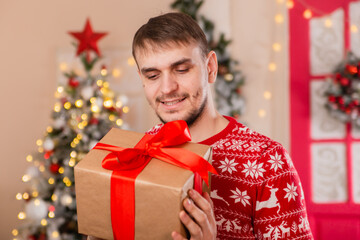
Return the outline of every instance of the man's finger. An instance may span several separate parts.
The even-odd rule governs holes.
[[[213,216],[213,209],[211,203],[210,197],[207,199],[202,196],[196,191],[192,189],[189,190],[189,195],[190,197],[198,207],[202,211],[206,214],[208,218],[212,218]]]
[[[194,239],[202,239],[203,234],[202,233],[202,227],[199,226],[198,223],[193,220],[185,211],[181,211],[179,215],[180,219],[185,226],[188,230],[193,240]],[[189,203],[192,201],[188,199],[186,199],[184,205],[186,209],[189,205],[189,204],[196,208],[197,207],[193,204],[195,203]],[[195,216],[192,215],[194,214],[189,212],[195,219],[197,221],[195,217]],[[200,211],[198,208],[197,211]]]
[[[211,199],[208,193],[206,192],[204,192],[203,195],[203,196],[210,204],[213,211],[214,208],[213,201]]]

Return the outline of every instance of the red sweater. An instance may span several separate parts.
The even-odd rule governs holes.
[[[214,204],[214,210],[217,227],[217,239],[262,239],[266,240],[287,239],[313,239],[307,218],[304,197],[299,177],[287,152],[282,145],[252,130],[230,117],[226,117],[229,121],[228,126],[219,133],[200,143],[213,146],[213,157],[212,164],[220,175],[212,175],[211,184],[211,198]],[[157,132],[162,125],[158,125],[147,133],[153,134]]]

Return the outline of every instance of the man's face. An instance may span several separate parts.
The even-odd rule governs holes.
[[[208,77],[207,64],[207,60],[204,58],[198,45],[193,43],[185,45],[173,43],[163,48],[153,48],[147,43],[148,48],[136,51],[136,57],[146,97],[149,103],[156,113],[162,122],[167,122],[177,120],[185,120],[189,126],[200,116],[207,104]]]

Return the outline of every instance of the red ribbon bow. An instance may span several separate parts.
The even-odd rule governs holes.
[[[113,170],[111,178],[111,213],[114,239],[134,239],[135,227],[135,179],[151,159],[155,158],[191,171],[195,173],[195,178],[196,190],[201,190],[201,180],[197,174],[208,184],[208,172],[217,174],[216,170],[204,159],[200,156],[188,150],[179,148],[170,148],[187,142],[191,140],[190,133],[185,121],[180,120],[166,123],[156,135],[151,135],[145,134],[143,138],[138,142],[134,148],[126,148],[100,143],[96,144],[95,149],[106,150],[111,152],[102,160],[102,167],[109,170]]]

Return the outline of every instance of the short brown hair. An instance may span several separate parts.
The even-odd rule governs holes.
[[[206,57],[208,53],[208,45],[205,34],[196,22],[188,15],[183,13],[173,12],[154,17],[155,18],[150,18],[148,22],[138,29],[133,39],[132,50],[133,56],[136,60],[135,51],[138,48],[146,49],[146,40],[151,44],[155,44],[161,47],[166,46],[170,43],[185,44],[189,44],[193,42],[198,44],[204,57]]]

